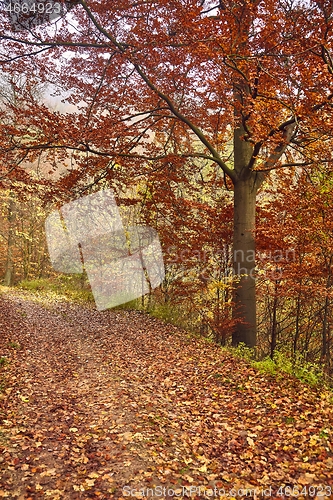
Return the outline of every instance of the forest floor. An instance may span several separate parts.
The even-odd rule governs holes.
[[[280,378],[262,374],[218,346],[136,311],[95,311],[92,306],[76,305],[64,300],[36,299],[31,293],[14,291],[0,295],[0,475],[0,498],[25,499],[138,498],[143,497],[170,498],[319,498],[333,498],[333,429],[332,394],[319,388],[312,388],[285,374]]]

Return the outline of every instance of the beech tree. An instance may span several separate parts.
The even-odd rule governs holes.
[[[249,347],[256,344],[255,248],[256,195],[272,169],[296,166],[302,167],[331,162],[333,76],[332,47],[332,2],[328,0],[305,1],[299,0],[242,0],[238,1],[190,0],[157,1],[153,0],[78,0],[66,3],[71,9],[43,24],[19,25],[19,18],[3,10],[1,27],[1,63],[5,72],[25,74],[28,81],[49,82],[51,90],[73,106],[68,114],[53,112],[26,91],[26,105],[16,110],[16,129],[2,131],[2,154],[8,169],[20,175],[23,156],[31,161],[40,150],[56,152],[59,160],[72,151],[76,167],[64,175],[58,186],[70,186],[84,181],[95,182],[103,177],[112,183],[142,175],[151,178],[162,168],[171,183],[184,164],[197,168],[198,160],[203,159],[217,165],[225,179],[226,186],[234,192],[233,264],[235,277],[233,343],[245,342]]]

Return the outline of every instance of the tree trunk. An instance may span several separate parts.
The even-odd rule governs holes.
[[[15,204],[14,195],[12,192],[9,194],[8,213],[7,219],[9,226],[8,233],[7,248],[6,269],[5,267],[4,284],[6,286],[12,286],[14,279],[14,266],[13,249],[15,241]]]
[[[256,194],[260,184],[263,179],[261,174],[252,169],[255,165],[253,143],[249,140],[251,132],[246,125],[246,119],[242,109],[250,95],[250,90],[248,84],[242,80],[234,81],[234,128],[233,139],[234,161],[234,211],[233,244],[234,301],[233,314],[235,325],[232,337],[232,345],[238,345],[241,341],[249,347],[256,346],[256,301],[255,278],[255,228],[256,206]]]
[[[283,140],[271,153],[264,165],[269,168],[259,171],[255,170],[258,153],[261,147],[255,149],[252,140],[248,120],[251,114],[251,107],[246,105],[251,102],[252,97],[248,83],[244,80],[238,78],[234,83],[233,93],[234,97],[234,132],[233,136],[234,166],[232,178],[234,189],[234,223],[233,246],[233,267],[235,278],[233,319],[236,320],[232,338],[233,346],[243,342],[249,347],[254,347],[256,343],[256,301],[255,278],[255,229],[256,207],[256,194],[267,174],[264,170],[269,170],[274,163],[280,159],[292,137],[295,129],[295,124],[293,120],[283,128]]]
[[[255,226],[256,196],[257,188],[256,175],[253,171],[244,179],[237,180],[234,185],[234,223],[233,246],[233,266],[235,282],[234,302],[233,317],[236,321],[232,339],[233,345],[237,345],[243,341],[247,346],[252,347],[256,345],[256,302],[255,279]]]
[[[278,285],[276,280],[275,283],[274,296],[273,303],[272,320],[271,337],[270,354],[270,358],[273,360],[277,342],[277,320],[278,298]]]

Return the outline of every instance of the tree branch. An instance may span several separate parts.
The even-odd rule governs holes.
[[[127,59],[134,67],[138,74],[152,91],[156,94],[165,102],[172,113],[181,121],[187,125],[211,153],[214,160],[229,177],[234,181],[236,180],[236,175],[234,171],[227,166],[213,146],[201,130],[178,110],[170,97],[160,90],[155,85],[137,62],[134,61],[130,55],[127,55],[128,45],[119,42],[106,30],[98,22],[88,7],[85,0],[80,0],[79,2],[82,6],[90,19],[98,30],[103,34],[125,55]]]

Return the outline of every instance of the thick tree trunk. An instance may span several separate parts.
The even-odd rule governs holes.
[[[256,180],[255,173],[249,173],[245,179],[238,180],[234,185],[234,224],[233,247],[233,266],[235,282],[234,303],[233,317],[236,321],[232,339],[233,345],[237,345],[243,341],[247,346],[252,347],[256,345],[256,302],[255,279],[255,221],[257,185]]]
[[[256,346],[256,302],[255,279],[255,228],[256,206],[256,194],[261,181],[260,173],[254,171],[253,152],[253,145],[249,139],[250,131],[246,128],[244,116],[240,110],[250,93],[248,85],[242,81],[235,83],[234,88],[235,109],[234,113],[235,119],[234,138],[234,170],[235,176],[233,180],[234,188],[234,216],[233,241],[234,302],[233,317],[236,320],[232,338],[233,345],[238,345],[241,341],[250,347]]]

